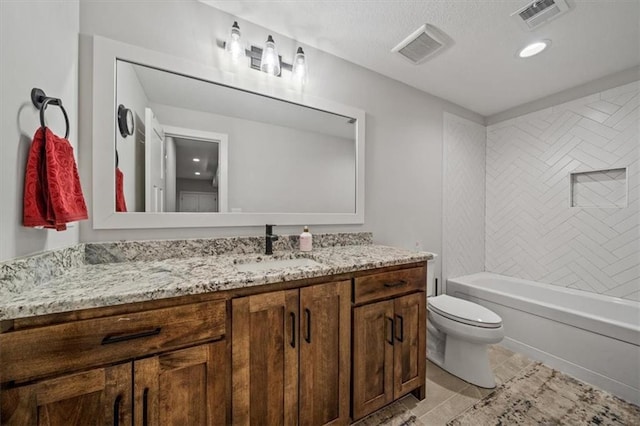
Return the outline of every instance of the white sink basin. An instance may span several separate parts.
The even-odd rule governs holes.
[[[265,260],[258,262],[253,262],[240,264],[236,264],[235,267],[241,272],[263,272],[267,270],[289,268],[322,266],[321,264],[311,259],[303,258],[295,258],[293,259]]]

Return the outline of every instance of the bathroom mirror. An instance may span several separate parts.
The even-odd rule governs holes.
[[[343,224],[364,223],[364,112],[355,108],[303,95],[275,77],[265,81],[263,74],[253,70],[242,77],[156,52],[98,37],[93,37],[93,171],[94,198],[94,229],[263,225],[268,222],[278,224]],[[133,129],[122,129],[122,111],[131,110],[133,117]]]
[[[123,180],[121,191],[130,212],[355,213],[356,168],[355,147],[355,119],[323,111],[138,64],[116,60],[116,104],[132,109],[136,128],[132,135],[117,133],[115,141]]]

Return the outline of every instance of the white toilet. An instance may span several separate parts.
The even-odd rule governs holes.
[[[488,345],[500,342],[504,337],[504,330],[501,317],[487,308],[465,300],[447,295],[427,297],[428,325],[428,344],[427,357],[434,363],[454,375],[468,382],[483,388],[494,388],[496,384],[494,375],[489,363],[488,352]]]

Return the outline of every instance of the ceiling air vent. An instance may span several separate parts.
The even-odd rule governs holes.
[[[446,37],[439,33],[435,27],[425,24],[391,50],[396,52],[412,63],[417,65],[425,61],[432,56],[445,47],[445,43]]]
[[[566,0],[535,0],[517,11],[511,14],[511,17],[516,20],[521,27],[525,30],[530,31],[560,16],[569,11],[569,7]]]

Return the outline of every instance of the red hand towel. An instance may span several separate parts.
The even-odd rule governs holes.
[[[47,128],[39,128],[35,134],[30,148],[25,175],[23,225],[31,227],[42,226],[46,228],[54,228],[59,231],[66,229],[66,223],[83,220],[88,218],[87,210],[80,183],[72,147],[68,140],[57,136]]]
[[[116,212],[127,212],[127,210],[124,193],[123,183],[124,177],[123,173],[120,169],[116,167]]]

